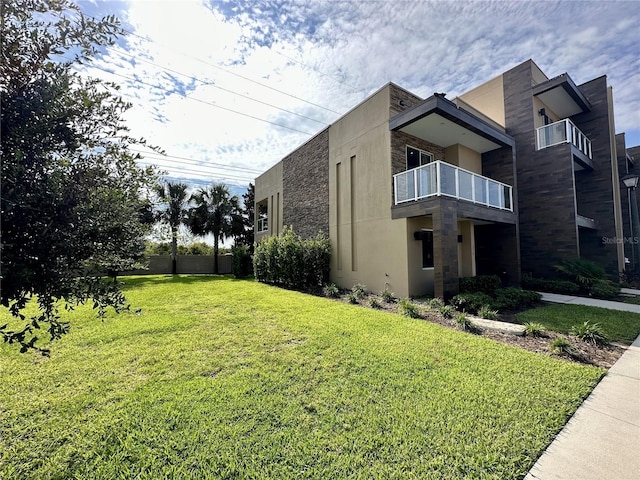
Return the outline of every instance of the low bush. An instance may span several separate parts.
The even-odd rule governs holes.
[[[478,314],[481,318],[490,320],[494,320],[498,318],[498,311],[496,310],[490,309],[492,308],[488,305],[484,305],[478,310]]]
[[[369,301],[369,305],[371,308],[378,309],[382,308],[382,306],[378,300],[374,297],[371,297]]]
[[[323,290],[323,294],[327,297],[333,298],[337,298],[339,296],[340,292],[339,288],[333,283],[331,283],[324,286]]]
[[[611,281],[605,270],[599,265],[594,262],[583,259],[565,260],[561,265],[557,265],[555,268],[580,286],[584,292],[592,296],[599,298],[607,299],[615,297],[620,291],[619,285]]]
[[[428,303],[429,308],[437,310],[445,305],[444,301],[440,298],[436,297],[429,300]]]
[[[455,320],[456,324],[461,330],[470,332],[475,331],[475,328],[472,323],[470,319],[464,314],[459,314],[456,318]]]
[[[347,300],[352,304],[357,304],[359,303],[359,299],[357,295],[350,291],[350,292],[347,293]]]
[[[500,278],[495,275],[478,275],[480,276],[468,277],[463,277],[459,279],[459,289],[460,293],[474,293],[481,292],[489,295],[493,295],[495,291],[501,287],[502,285]]]
[[[398,309],[398,313],[405,316],[412,318],[419,318],[420,314],[419,307],[411,302],[408,298],[403,298],[399,300]]]
[[[569,355],[569,356],[573,354],[575,350],[574,346],[567,340],[561,337],[559,337],[551,341],[549,345],[549,349],[552,354],[563,355]]]
[[[513,287],[496,290],[495,299],[489,306],[502,311],[507,310],[514,310],[520,308],[533,306],[539,302],[542,296],[536,292]]]
[[[523,289],[570,295],[576,294],[580,292],[580,286],[571,281],[565,280],[553,280],[536,278],[529,276],[524,276],[522,279],[522,285]]]
[[[445,318],[449,319],[453,318],[454,310],[453,306],[445,305],[438,308],[438,312]]]
[[[252,259],[247,246],[241,245],[232,247],[232,269],[233,273],[236,278],[245,278],[253,273],[253,266]]]
[[[484,305],[490,306],[494,304],[494,299],[487,294],[478,292],[476,293],[461,293],[455,296],[450,300],[450,304],[458,311],[464,311],[475,315]]]
[[[593,296],[597,298],[606,299],[610,299],[616,297],[620,292],[620,286],[609,280],[598,280],[591,285],[589,293]]]
[[[381,293],[381,296],[384,302],[389,303],[393,303],[397,300],[396,299],[394,295],[390,290],[386,289]]]
[[[576,325],[571,328],[571,333],[580,339],[595,346],[607,345],[608,340],[599,323],[592,323],[586,320],[583,324]]]
[[[327,283],[329,279],[331,248],[330,240],[320,233],[315,239],[303,240],[289,228],[285,228],[281,235],[270,237],[258,243],[255,249],[254,260],[254,270],[257,281],[291,288],[302,289],[316,288]]]
[[[359,300],[363,298],[366,294],[366,286],[359,283],[357,283],[352,287],[351,291],[355,297]]]
[[[535,322],[524,322],[525,331],[525,335],[535,337],[540,337],[545,336],[545,329],[543,325],[539,323]]]

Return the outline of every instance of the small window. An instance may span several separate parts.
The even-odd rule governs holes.
[[[434,157],[432,153],[426,152],[413,147],[407,146],[406,149],[407,167],[407,171],[420,166],[425,165],[434,161]]]

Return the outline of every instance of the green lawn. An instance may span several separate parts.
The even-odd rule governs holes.
[[[569,333],[572,326],[581,324],[587,321],[600,324],[608,339],[612,341],[631,344],[640,333],[640,314],[629,312],[618,311],[591,306],[554,304],[525,311],[517,314],[518,321],[522,323],[529,322],[538,322],[550,330],[562,333]]]
[[[0,479],[70,479],[295,478],[502,479],[521,478],[602,376],[603,370],[536,354],[418,320],[225,277],[152,277],[126,278],[128,299],[143,313],[108,316],[104,323],[94,319],[89,308],[73,311],[72,332],[53,346],[50,360],[19,353],[5,344],[0,350]]]

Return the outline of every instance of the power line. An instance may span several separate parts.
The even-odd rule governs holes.
[[[162,154],[155,152],[148,152],[140,149],[130,148],[131,151],[139,153],[147,157],[165,157],[169,160],[171,158],[181,160],[187,162],[192,162],[198,165],[207,166],[212,166],[232,170],[237,170],[245,172],[258,173],[259,175],[263,171],[246,167],[230,165],[212,162],[205,160],[200,160],[192,158],[179,156],[174,155]],[[202,165],[202,162],[207,162],[206,165]]]
[[[220,86],[212,82],[208,82],[191,75],[180,72],[169,67],[163,66],[140,57],[119,50],[115,50],[110,47],[106,47],[117,54],[124,55],[139,61],[152,65],[168,72],[170,72],[189,78],[206,86],[210,86],[221,90],[247,99],[282,111],[320,124],[326,126],[329,124],[327,123],[299,113],[279,107],[276,105],[271,104],[252,97]]]
[[[146,82],[140,79],[133,78],[125,75],[114,72],[98,65],[92,64],[92,67],[118,77],[145,85],[172,94],[176,94],[186,99],[188,99],[233,113],[266,123],[310,136],[314,135],[314,134],[281,124],[264,119],[210,102],[204,100],[189,96],[174,90],[169,90],[163,87]],[[65,56],[61,57],[72,60]]]

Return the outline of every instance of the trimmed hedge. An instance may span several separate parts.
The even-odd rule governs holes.
[[[537,290],[551,293],[566,294],[576,294],[580,292],[580,286],[568,280],[551,280],[527,276],[523,276],[521,281],[523,289],[530,290]]]
[[[539,302],[541,297],[537,292],[524,290],[512,287],[496,289],[493,296],[491,296],[481,292],[469,293],[462,293],[455,296],[451,299],[450,303],[456,310],[463,311],[473,314],[477,314],[482,307],[486,306],[491,309],[500,311],[511,310],[532,306]]]
[[[280,236],[272,236],[260,242],[256,247],[254,255],[254,271],[256,279],[261,282],[302,290],[317,288],[327,283],[329,279],[331,248],[330,240],[322,234],[313,239],[303,240],[289,228],[285,228]]]
[[[236,278],[245,278],[252,274],[253,268],[252,259],[247,246],[242,245],[232,247],[232,272]]]
[[[503,286],[499,277],[495,275],[479,275],[481,276],[467,277],[459,278],[459,289],[460,293],[476,293],[481,292],[492,296],[496,290]]]
[[[473,314],[477,314],[482,307],[486,305],[490,306],[494,303],[494,299],[490,296],[481,292],[474,293],[462,293],[455,296],[450,300],[450,304],[458,311],[464,311]]]

